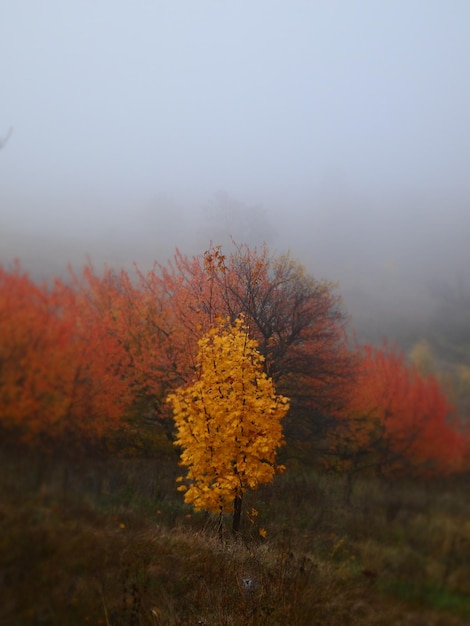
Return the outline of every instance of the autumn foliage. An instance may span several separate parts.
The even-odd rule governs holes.
[[[234,510],[234,530],[238,530],[239,516],[243,494],[249,489],[256,489],[259,485],[271,482],[278,468],[275,460],[277,449],[284,443],[281,422],[289,407],[288,398],[276,394],[273,382],[263,370],[263,358],[257,349],[257,342],[249,338],[248,329],[241,317],[230,327],[222,321],[199,340],[196,380],[188,386],[181,387],[167,397],[173,408],[177,434],[175,444],[181,448],[181,465],[188,468],[186,479],[188,486],[182,484],[186,502],[193,504],[196,510],[203,509],[219,513],[228,510]]]
[[[122,375],[128,364],[127,354],[117,340],[109,333],[107,316],[100,315],[83,292],[56,280],[52,286],[36,285],[17,265],[9,272],[0,267],[0,425],[4,439],[22,442],[51,451],[61,447],[69,454],[85,445],[94,445],[111,429],[117,426],[123,417],[130,392]]]
[[[329,436],[333,458],[340,468],[348,472],[370,471],[387,476],[410,474],[430,475],[446,473],[460,469],[467,443],[465,437],[459,433],[453,420],[455,411],[434,375],[421,373],[416,367],[408,364],[401,353],[387,346],[376,348],[366,345],[358,349],[357,369],[350,383],[349,401]]]
[[[235,245],[233,253],[226,257],[218,246],[212,247],[202,255],[189,258],[177,251],[173,261],[140,275],[140,285],[146,301],[152,305],[148,307],[148,319],[161,338],[160,346],[166,356],[168,382],[191,380],[197,352],[197,338],[212,328],[218,317],[228,317],[232,322],[243,315],[264,359],[263,368],[281,393],[291,398],[293,408],[284,425],[286,437],[291,441],[317,438],[327,428],[332,410],[341,406],[343,383],[351,374],[351,363],[345,331],[346,317],[332,283],[313,279],[303,267],[288,255],[275,256],[265,247],[252,249],[243,245]]]
[[[157,264],[145,273],[138,269],[133,281],[126,272],[115,273],[108,269],[100,277],[88,266],[84,274],[94,306],[109,319],[110,331],[126,349],[131,365],[128,372],[138,404],[138,411],[147,416],[146,421],[165,424],[168,435],[172,436],[172,422],[165,398],[175,388],[192,380],[200,336],[211,329],[220,317],[227,317],[233,322],[242,314],[250,327],[250,336],[258,341],[258,349],[264,358],[263,367],[281,393],[291,398],[295,409],[286,417],[284,428],[288,441],[314,439],[327,428],[332,409],[341,406],[343,382],[350,376],[351,364],[345,332],[345,316],[333,284],[311,278],[303,267],[287,255],[275,256],[265,247],[258,249],[235,245],[233,253],[226,257],[217,245],[199,256],[187,257],[177,250],[173,259],[162,265]]]
[[[40,450],[83,451],[106,440],[108,449],[120,450],[132,439],[137,453],[151,453],[151,433],[164,433],[168,440],[181,437],[181,412],[165,400],[204,380],[195,376],[209,371],[200,350],[206,355],[242,338],[245,352],[238,355],[256,369],[257,390],[269,384],[290,401],[290,409],[282,421],[283,433],[290,450],[302,443],[309,454],[324,454],[330,466],[348,472],[372,471],[389,476],[405,473],[433,474],[461,470],[469,436],[459,435],[451,420],[455,411],[435,376],[417,371],[397,350],[367,346],[351,349],[346,333],[347,319],[333,284],[313,278],[290,255],[273,255],[266,247],[256,248],[235,244],[231,254],[225,255],[217,245],[200,255],[188,257],[177,251],[173,259],[144,272],[135,267],[135,275],[107,268],[99,274],[88,264],[81,273],[46,284],[35,283],[17,264],[8,269],[0,267],[0,431],[3,441],[24,444]],[[216,400],[224,412],[224,398],[237,399],[222,386],[224,396],[212,398],[210,406],[214,416]],[[226,357],[218,353],[212,377],[228,366]],[[263,475],[249,469],[243,487],[251,485]],[[275,434],[260,430],[270,437],[274,450],[277,446]],[[251,452],[258,459],[260,438]],[[272,457],[262,470],[269,473]],[[220,328],[221,319],[228,320],[228,327]],[[234,371],[225,381],[237,380]],[[204,402],[210,402],[206,384]]]

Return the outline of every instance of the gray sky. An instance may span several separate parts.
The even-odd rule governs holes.
[[[334,177],[356,187],[421,186],[453,187],[467,184],[470,159],[470,3],[466,0],[317,0],[229,0],[96,0],[64,1],[4,0],[1,11],[0,66],[1,101],[0,116],[2,134],[15,127],[7,152],[2,153],[0,173],[2,187],[35,193],[82,192],[99,197],[124,194],[144,198],[157,192],[210,194],[219,189],[254,198],[315,187]]]
[[[74,0],[2,0],[0,11],[0,139],[13,127],[13,134],[0,153],[0,226],[70,237],[77,232],[90,238],[105,231],[128,247],[121,254],[132,254],[150,228],[159,228],[168,246],[175,245],[182,230],[201,218],[201,206],[213,203],[219,189],[249,206],[261,206],[255,227],[283,233],[293,253],[310,249],[346,251],[340,256],[343,270],[370,248],[375,254],[391,248],[384,262],[392,265],[405,247],[405,257],[417,245],[438,250],[438,265],[450,252],[461,261],[470,195],[470,2],[466,0]],[[432,240],[444,231],[447,238],[437,249]],[[249,220],[240,231],[253,229]],[[456,254],[448,242],[458,242]]]

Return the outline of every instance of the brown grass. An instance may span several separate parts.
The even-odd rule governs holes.
[[[340,480],[301,469],[278,478],[275,484],[247,497],[245,512],[256,506],[259,516],[245,516],[242,536],[234,541],[228,533],[221,542],[212,516],[193,513],[181,500],[173,485],[177,469],[173,460],[88,462],[64,472],[62,466],[50,465],[45,469],[27,459],[13,459],[3,455],[0,500],[0,623],[13,626],[46,625],[74,626],[88,624],[109,626],[260,625],[270,626],[347,625],[462,625],[470,621],[470,506],[466,484],[387,486],[373,480],[359,483],[350,508],[343,506]],[[266,540],[258,534],[261,527],[268,529]]]

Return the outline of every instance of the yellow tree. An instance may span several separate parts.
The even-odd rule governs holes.
[[[222,514],[227,511],[233,511],[233,532],[239,532],[243,494],[249,489],[256,489],[259,485],[271,482],[275,473],[284,470],[283,466],[276,466],[276,451],[284,443],[281,421],[289,409],[289,398],[276,394],[273,381],[263,370],[263,357],[257,350],[258,343],[249,337],[247,327],[242,316],[231,325],[226,321],[222,321],[199,340],[196,380],[189,386],[181,387],[167,397],[173,408],[177,436],[174,444],[182,448],[180,464],[188,469],[185,483],[178,488],[185,493],[185,501],[192,504],[197,511],[203,509]]]

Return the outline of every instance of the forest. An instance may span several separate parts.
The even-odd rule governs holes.
[[[470,541],[469,510],[470,444],[468,355],[468,308],[451,293],[441,294],[444,312],[437,317],[439,344],[432,347],[427,340],[362,342],[354,333],[336,284],[313,276],[290,254],[276,254],[267,246],[232,242],[229,248],[216,245],[190,257],[178,249],[172,258],[146,269],[96,268],[91,263],[42,282],[32,278],[19,261],[0,267],[0,419],[3,496],[0,510],[3,600],[0,615],[4,623],[137,625],[144,624],[463,624],[470,615]]]

